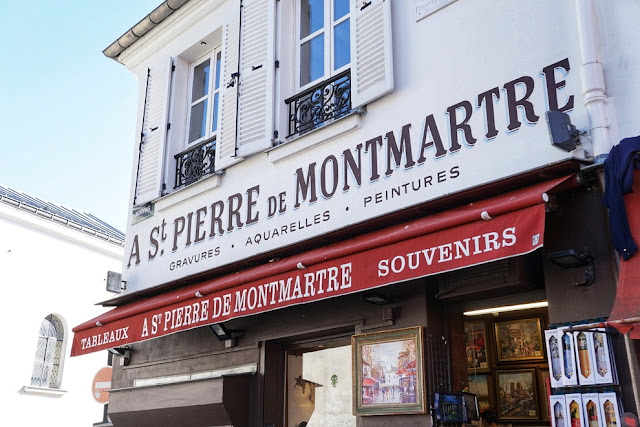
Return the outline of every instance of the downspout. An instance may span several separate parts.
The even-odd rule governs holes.
[[[600,164],[604,162],[613,146],[609,129],[610,124],[607,118],[607,99],[603,67],[600,56],[600,45],[594,0],[575,0],[579,40],[582,59],[580,71],[583,94],[583,102],[588,114],[590,122],[590,134],[593,148],[594,164]],[[625,346],[627,354],[627,361],[631,374],[631,383],[636,409],[640,411],[640,382],[635,374],[637,369],[633,344],[627,334],[625,338]],[[602,190],[604,190],[604,174],[601,170],[599,174],[599,182]]]
[[[588,114],[590,122],[590,133],[593,149],[594,163],[598,164],[604,162],[612,146],[609,130],[610,124],[606,115],[607,99],[603,67],[600,56],[600,47],[594,0],[575,0],[578,32],[582,62],[580,66],[580,71],[583,94],[583,102]]]

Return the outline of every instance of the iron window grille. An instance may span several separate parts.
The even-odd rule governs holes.
[[[175,189],[194,183],[214,173],[215,169],[215,159],[216,139],[214,137],[177,154],[173,157],[176,159],[176,170]]]
[[[292,97],[284,101],[289,107],[289,136],[304,134],[325,124],[343,117],[351,111],[351,79],[350,70],[345,70],[339,74]]]

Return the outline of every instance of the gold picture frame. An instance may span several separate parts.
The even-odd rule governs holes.
[[[540,317],[535,317],[531,318],[519,319],[514,320],[498,321],[494,322],[495,330],[496,354],[498,363],[505,362],[514,362],[532,360],[543,360],[545,356],[543,349],[543,341],[541,329],[541,321]]]
[[[521,369],[519,370],[499,370],[495,372],[496,378],[496,391],[497,415],[500,420],[540,420],[540,410],[538,405],[537,392],[537,381],[535,369]]]
[[[353,392],[353,414],[357,416],[405,414],[423,414],[427,411],[424,387],[424,365],[423,331],[421,326],[363,334],[352,336]]]

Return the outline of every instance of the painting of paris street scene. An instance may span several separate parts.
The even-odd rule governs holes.
[[[352,336],[354,371],[355,376],[354,385],[354,415],[383,415],[405,413],[424,413],[426,407],[423,389],[423,360],[422,327],[412,327],[394,330]]]
[[[485,328],[483,322],[465,322],[464,326],[465,328],[465,340],[467,360],[467,368],[481,368],[483,369],[488,367],[486,345]]]
[[[362,379],[363,405],[390,403],[417,403],[416,388],[416,344],[414,340],[404,340],[380,343],[362,346],[363,380]]]
[[[532,368],[531,370],[506,371],[497,371],[498,395],[498,416],[502,419],[538,419],[538,411],[536,399],[535,376],[535,372]]]

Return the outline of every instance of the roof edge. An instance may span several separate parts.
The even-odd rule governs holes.
[[[0,193],[0,204],[12,207],[20,211],[28,213],[41,219],[46,220],[87,235],[120,247],[124,247],[125,237],[123,233],[91,214],[74,210],[70,210],[60,205],[54,205],[49,203],[49,205],[68,210],[71,215],[68,216],[36,206],[7,195]]]
[[[145,17],[132,27],[105,49],[103,50],[103,54],[109,58],[117,61],[120,54],[147,33],[158,25],[190,0],[166,0]]]

